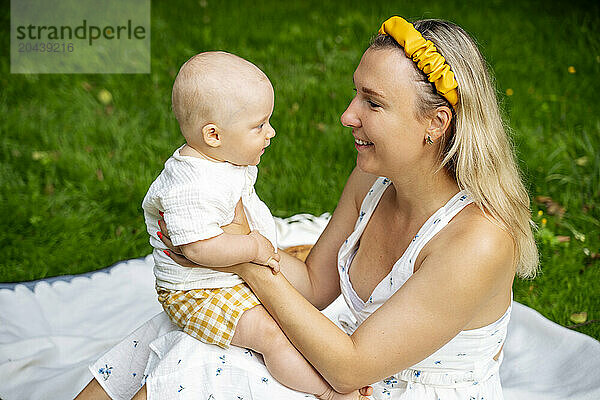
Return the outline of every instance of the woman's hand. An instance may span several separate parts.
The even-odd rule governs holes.
[[[158,224],[161,230],[156,234],[159,238],[165,245],[169,250],[164,250],[165,254],[169,256],[176,263],[185,267],[198,267],[199,265],[195,263],[184,257],[180,247],[178,246],[174,246],[170,238],[166,226],[161,214],[161,219],[159,219]]]

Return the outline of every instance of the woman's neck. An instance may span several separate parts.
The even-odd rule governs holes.
[[[394,186],[394,207],[397,211],[408,219],[412,219],[427,218],[445,204],[459,191],[459,187],[454,179],[446,169],[443,168],[436,172],[432,171],[428,173],[398,174],[394,176],[388,176]]]

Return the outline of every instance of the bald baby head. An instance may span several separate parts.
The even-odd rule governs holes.
[[[230,53],[222,52],[205,52],[192,57],[182,66],[175,80],[172,95],[172,105],[174,113],[179,123],[181,131],[188,142],[193,141],[204,125],[211,123],[224,128],[235,119],[237,114],[243,111],[252,100],[256,93],[263,93],[265,86],[272,87],[267,77],[260,69],[250,62]]]

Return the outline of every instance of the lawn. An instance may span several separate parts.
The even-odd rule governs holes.
[[[182,140],[170,108],[170,89],[179,66],[196,52],[220,49],[233,52],[258,64],[273,81],[277,100],[272,121],[278,134],[261,163],[257,191],[275,215],[283,217],[302,212],[317,214],[332,211],[356,159],[349,129],[342,127],[338,118],[353,96],[352,73],[371,37],[385,18],[399,14],[411,19],[437,17],[457,22],[476,38],[494,74],[504,113],[511,130],[532,202],[532,217],[539,227],[537,235],[541,257],[541,274],[533,281],[516,280],[514,298],[560,324],[573,326],[572,313],[587,312],[587,321],[600,320],[600,109],[597,98],[600,72],[600,5],[581,2],[519,2],[435,1],[423,2],[277,1],[239,2],[202,0],[191,2],[152,2],[152,54],[150,74],[11,74],[8,51],[0,59],[0,183],[0,211],[6,220],[0,234],[3,256],[0,266],[0,282],[11,282],[92,271],[125,259],[143,256],[150,252],[140,204],[150,183]],[[7,4],[0,35],[4,49],[9,49],[10,17]],[[574,328],[600,339],[600,322]]]

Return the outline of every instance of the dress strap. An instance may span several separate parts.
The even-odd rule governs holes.
[[[423,225],[413,239],[406,251],[403,257],[408,257],[408,262],[412,271],[415,261],[423,247],[465,207],[473,202],[472,197],[464,190],[462,190],[455,195],[442,207],[435,212]]]
[[[362,301],[354,291],[350,282],[348,274],[348,269],[358,248],[357,244],[365,228],[367,223],[386,189],[392,183],[388,178],[382,177],[378,177],[375,181],[365,196],[361,205],[356,223],[353,231],[339,248],[338,255],[338,270],[340,278],[340,283],[342,292],[347,299],[352,295],[354,300],[347,300],[355,305],[356,309],[361,309],[364,305]]]
[[[370,218],[370,215],[374,210],[378,204],[386,188],[390,185],[391,181],[387,178],[383,177],[378,177],[365,196],[361,205],[359,216],[356,222],[355,227],[355,232],[360,225],[361,225],[364,220],[365,224]]]

